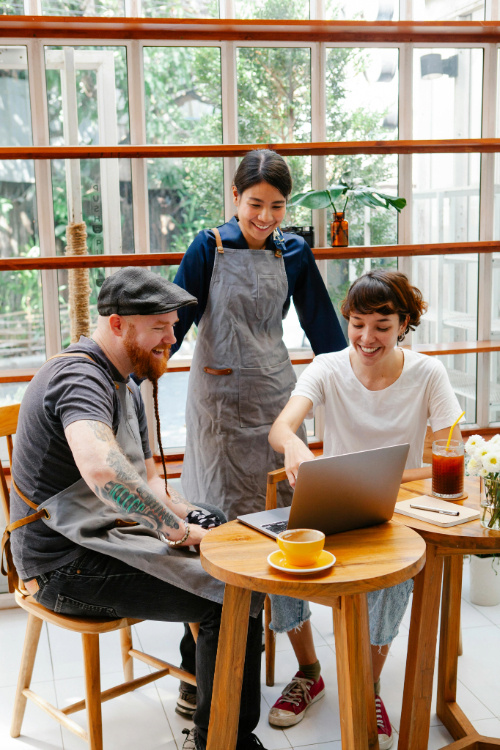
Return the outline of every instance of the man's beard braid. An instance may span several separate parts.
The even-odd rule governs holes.
[[[168,362],[170,350],[170,346],[165,347],[165,355],[160,359],[156,358],[152,353],[142,349],[137,344],[135,327],[131,324],[124,339],[124,345],[130,360],[133,366],[133,372],[140,378],[146,378],[152,381],[154,406],[156,422],[158,444],[164,473],[165,489],[168,497],[168,488],[167,473],[164,454],[161,437],[161,429],[158,405],[158,379],[168,370]]]

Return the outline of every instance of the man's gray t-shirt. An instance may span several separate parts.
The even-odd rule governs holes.
[[[30,383],[22,400],[13,458],[13,477],[21,492],[37,505],[82,479],[65,436],[64,429],[73,422],[81,420],[96,420],[109,426],[115,435],[121,416],[121,410],[114,381],[121,382],[125,380],[93,340],[81,337],[80,341],[66,349],[65,353],[78,353],[90,356],[94,361],[82,356],[56,358],[49,361],[41,368]],[[48,527],[41,519],[13,531],[11,540],[14,563],[21,578],[25,580],[60,567],[82,554],[84,549]],[[144,459],[151,457],[144,406],[138,386],[130,378],[127,382],[131,390],[139,423]],[[12,491],[11,496],[11,522],[35,512]]]

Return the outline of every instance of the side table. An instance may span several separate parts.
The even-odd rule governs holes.
[[[441,603],[441,621],[438,669],[437,714],[456,742],[446,746],[448,750],[491,750],[500,748],[500,738],[489,738],[478,734],[456,701],[458,651],[459,645],[463,555],[484,552],[500,552],[500,532],[488,530],[481,525],[479,519],[451,527],[441,527],[395,513],[395,518],[418,532],[426,542],[426,564],[415,580],[408,647],[408,651],[398,750],[427,750],[440,599]],[[431,479],[402,484],[398,500],[431,494]],[[466,476],[465,488],[469,498],[459,503],[479,510],[479,479]]]

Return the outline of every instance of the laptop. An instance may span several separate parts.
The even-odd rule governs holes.
[[[330,457],[322,457],[314,460],[302,462],[299,467],[291,506],[237,516],[238,520],[274,538],[283,530],[298,528],[311,528],[321,530],[327,535],[371,526],[385,522],[392,518],[409,449],[409,443]]]

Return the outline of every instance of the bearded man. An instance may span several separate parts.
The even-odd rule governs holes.
[[[158,477],[150,448],[143,402],[138,387],[129,375],[152,379],[154,385],[167,368],[170,345],[175,342],[173,330],[179,308],[196,303],[196,299],[176,285],[145,269],[125,268],[104,281],[98,299],[99,324],[90,339],[84,337],[45,364],[32,380],[22,401],[13,459],[11,503],[11,523],[26,518],[27,523],[11,532],[11,547],[17,571],[33,598],[51,610],[70,615],[115,618],[122,617],[200,623],[196,652],[197,701],[193,727],[183,747],[205,750],[224,586],[204,572],[195,551],[212,519],[205,510],[189,504]],[[237,750],[263,748],[253,731],[259,720],[261,627],[259,601],[255,601],[250,622],[242,701]]]

